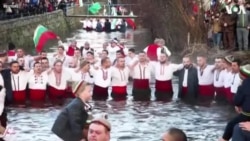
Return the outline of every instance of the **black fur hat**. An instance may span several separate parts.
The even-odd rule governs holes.
[[[14,50],[16,48],[14,44],[15,43],[10,42],[8,45],[8,50]]]

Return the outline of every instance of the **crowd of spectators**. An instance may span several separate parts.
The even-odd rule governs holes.
[[[66,11],[66,7],[71,6],[72,6],[76,3],[75,2],[74,0],[7,0],[7,1],[0,3],[0,20],[4,20],[22,17],[46,13],[47,12],[51,12],[56,10],[61,9],[65,12]]]
[[[245,0],[234,0],[224,3],[222,3],[218,0],[212,5],[210,10],[206,12],[205,16],[206,18],[206,24],[208,28],[208,40],[209,46],[214,47],[220,49],[234,51],[245,51],[249,50],[249,43],[250,39],[249,35],[250,25],[250,2],[249,2]]]

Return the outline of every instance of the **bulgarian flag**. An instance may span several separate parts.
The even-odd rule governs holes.
[[[35,30],[33,39],[35,46],[37,52],[41,52],[43,48],[43,47],[46,43],[48,40],[53,39],[57,39],[57,35],[54,32],[50,31],[45,27],[41,25],[38,25],[36,29]]]

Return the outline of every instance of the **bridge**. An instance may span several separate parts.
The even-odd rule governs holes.
[[[83,7],[81,8],[85,9],[83,14],[74,15],[73,13],[67,13],[66,15],[67,17],[84,18],[98,18],[113,19],[117,18],[122,19],[132,18],[130,19],[139,18],[140,16],[132,14],[130,13],[134,13],[132,11],[132,9],[137,7],[139,5],[135,4],[111,4],[100,3],[101,7],[101,9],[97,12],[99,13],[94,14],[90,13],[89,8],[93,4],[86,3],[79,7]],[[114,12],[114,9],[117,10],[117,7],[121,7],[122,10],[120,12],[118,16],[117,11]],[[113,8],[114,7],[116,8]]]
[[[129,18],[138,18],[138,16],[123,15],[114,16],[108,15],[67,15],[65,16],[70,17],[85,18],[104,18],[106,19],[119,18],[123,19],[126,18],[124,19]]]

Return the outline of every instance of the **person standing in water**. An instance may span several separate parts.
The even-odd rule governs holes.
[[[69,103],[62,111],[58,116],[52,128],[52,132],[65,141],[78,141],[82,140],[87,137],[84,137],[83,130],[88,118],[88,111],[92,110],[91,109],[91,106],[87,103],[91,98],[92,96],[92,92],[91,94],[92,89],[90,85],[82,81],[80,81],[80,82],[73,84],[73,92],[76,96],[76,98]]]
[[[218,140],[221,141],[229,141],[231,138],[233,134],[234,127],[239,123],[243,122],[250,121],[250,106],[249,108],[250,97],[249,93],[250,89],[250,65],[248,64],[249,65],[242,66],[240,69],[240,78],[242,79],[242,83],[238,88],[237,93],[234,97],[234,101],[235,109],[238,114],[238,115],[228,122],[224,131],[224,133],[221,139]]]

